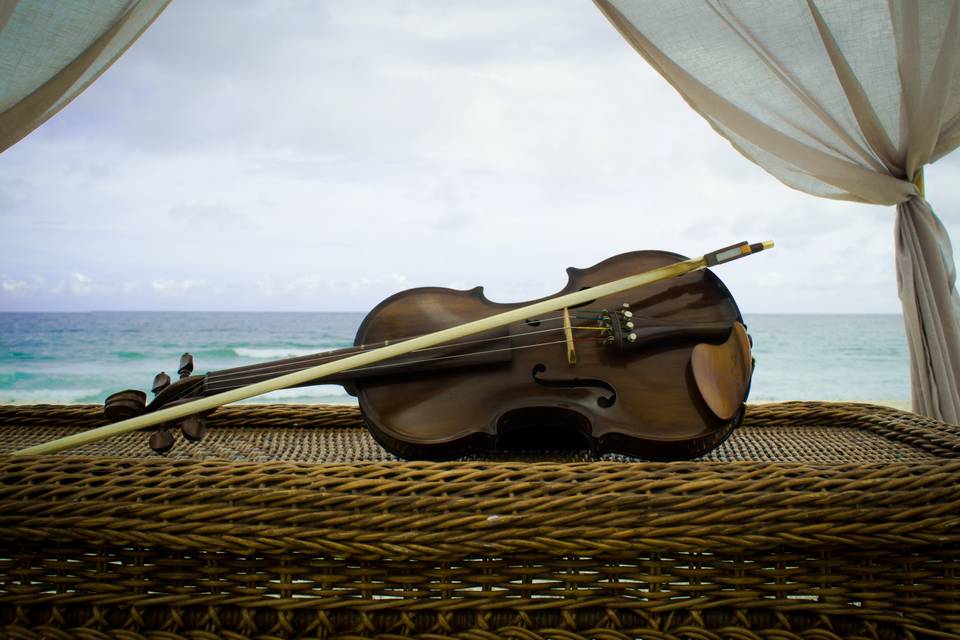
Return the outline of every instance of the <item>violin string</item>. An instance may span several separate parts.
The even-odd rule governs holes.
[[[307,356],[294,362],[278,363],[269,363],[262,365],[251,365],[249,370],[232,374],[227,374],[223,372],[212,372],[207,375],[208,381],[217,383],[254,377],[276,370],[286,370],[294,367],[298,370],[344,357],[343,353],[336,354],[322,353],[315,356]],[[441,345],[414,350],[414,353],[445,349],[457,346],[499,341],[512,338],[520,338],[532,335],[562,331],[563,327],[542,329],[503,336],[462,341],[451,344]],[[601,327],[592,327],[579,325],[571,328],[578,330],[606,330]],[[562,317],[537,320],[538,323],[556,320],[562,320]],[[394,340],[380,343],[373,343],[382,345],[388,342],[399,342]],[[362,349],[375,346],[373,345],[362,345]],[[486,352],[481,352],[466,355],[480,355]]]
[[[460,354],[454,354],[446,356],[440,356],[433,358],[428,358],[416,361],[411,361],[395,363],[387,363],[376,365],[371,365],[355,369],[348,371],[365,371],[369,369],[375,369],[412,364],[432,362],[436,360],[445,360],[459,358],[471,357],[493,353],[509,351],[514,351],[563,344],[567,343],[566,339],[562,340],[535,343],[527,345],[513,346],[487,350],[488,351]],[[593,341],[593,338],[580,338],[573,341],[580,342]]]
[[[500,340],[510,337],[517,337],[558,330],[555,328],[551,329],[531,331],[515,334],[512,336],[499,336],[491,338],[484,338],[459,341],[451,344],[445,344],[413,350],[417,352],[435,350],[448,348],[453,345],[462,345],[479,343]],[[544,319],[530,320],[519,323],[515,323],[509,326],[525,325],[526,326],[537,326],[542,323],[556,321],[563,321],[563,316]],[[376,346],[384,346],[388,344],[400,342],[419,337],[424,334],[420,335],[388,340],[377,343],[360,345],[365,348]],[[597,320],[595,316],[572,316],[577,319]]]
[[[412,361],[407,361],[395,363],[387,363],[376,365],[371,365],[349,370],[346,372],[362,372],[370,370],[383,369],[414,364],[418,364],[458,358],[472,357],[494,353],[508,351],[512,351],[556,345],[565,344],[567,340],[556,340],[558,341],[541,342],[528,345],[514,346],[488,350],[480,352],[461,354],[455,354],[447,356],[441,356]],[[221,391],[226,389],[212,389],[210,385],[207,385],[207,391]],[[582,338],[574,341],[581,342],[593,339]],[[216,384],[222,386],[225,381],[221,381]]]
[[[321,363],[327,360],[345,357],[345,351],[352,349],[350,347],[295,358],[297,363]],[[392,339],[366,344],[361,344],[356,351],[360,351],[385,346],[389,344],[401,342],[418,337],[423,334]],[[285,367],[293,363],[285,362],[280,364],[274,363],[253,364],[234,368],[236,369],[266,371],[272,368]],[[536,326],[542,323],[563,320],[563,316],[523,321],[509,326],[525,325],[530,326]],[[508,336],[496,336],[498,337],[459,341],[456,345],[474,344],[505,339]],[[439,345],[415,350],[415,352],[444,349],[448,348],[452,345]],[[597,320],[599,316],[590,315],[590,316],[575,315],[575,319]],[[206,375],[211,378],[223,376],[223,372],[214,371]],[[537,331],[515,334],[516,337],[538,333]],[[542,331],[552,331],[557,329],[550,329]]]
[[[507,325],[508,327],[519,326],[537,326],[542,323],[557,321],[562,321],[565,316],[556,316],[556,317],[537,319],[530,319],[520,322]],[[418,334],[416,335],[382,341],[374,343],[361,345],[362,348],[368,348],[376,346],[385,346],[386,344],[400,342],[419,337],[425,334]],[[586,315],[571,314],[571,319],[597,320],[600,316],[596,314]],[[481,342],[503,338],[499,337],[497,338],[492,338],[460,341],[455,344],[468,344],[476,342]],[[450,345],[438,345],[440,346],[427,347],[416,351],[424,351],[432,349],[443,349]],[[525,333],[518,335],[528,335]]]
[[[265,374],[280,375],[286,371],[296,371],[339,358],[341,356],[322,356],[305,361],[301,361],[279,365],[270,365],[247,372],[225,376],[221,374],[215,375],[207,374],[208,388],[214,386],[228,385],[248,379],[261,377]],[[448,359],[452,357],[474,357],[516,348],[527,348],[523,347],[511,347],[443,356],[414,361],[406,361],[390,363],[385,366],[394,366],[414,364],[434,360]],[[472,342],[487,342],[496,341],[536,334],[551,333],[564,330],[560,327],[558,328],[526,332],[512,336],[502,336],[474,341]],[[604,330],[603,328],[597,327],[575,326],[572,330]],[[431,350],[435,348],[426,348],[421,350],[416,350],[412,353]],[[366,370],[366,367],[350,370],[357,372]],[[536,343],[528,346],[537,346],[544,343]],[[268,371],[268,369],[278,369],[278,371]],[[465,343],[456,343],[457,346]]]
[[[388,363],[381,365],[374,365],[348,370],[356,373],[379,368],[402,366],[455,358],[484,356],[488,354],[534,347],[565,343],[566,340],[543,342],[529,345],[515,346],[444,356],[439,356],[419,360]],[[259,378],[268,372],[264,369],[258,369],[249,373],[226,376],[220,375],[215,377],[207,376],[207,389],[212,390],[217,387],[228,386],[253,378]],[[486,342],[520,337],[530,335],[564,331],[563,327],[534,331],[510,336],[505,336],[475,341]],[[605,331],[602,327],[581,326],[573,326],[571,330],[582,330]],[[281,375],[284,368],[290,367],[291,363],[287,365],[274,365],[270,368],[280,368],[281,372],[273,372],[273,375]],[[338,356],[314,358],[311,362],[331,360]],[[593,341],[595,338],[582,338],[574,341]],[[297,366],[289,370],[302,370],[308,366]],[[414,353],[429,350],[434,348],[427,348],[420,350],[415,350]],[[298,365],[306,364],[301,361]]]
[[[207,374],[208,380],[219,382],[226,378],[232,379],[247,378],[268,372],[273,369],[288,369],[294,366],[299,370],[318,364],[345,357],[341,354],[318,354],[314,357],[307,356],[294,362],[274,363],[268,363],[261,366],[253,365],[250,370],[236,375],[219,372],[212,372]],[[455,346],[499,341],[512,338],[521,338],[527,336],[562,331],[563,327],[529,331],[517,334],[458,342],[448,345],[441,345],[414,350],[413,353],[449,348]],[[604,328],[579,325],[571,328],[577,330],[605,330]],[[481,351],[466,355],[479,355],[485,353]]]
[[[546,333],[551,333],[563,330],[563,326],[549,329],[543,329],[514,334],[480,339],[460,341],[454,343],[416,349],[411,353],[417,353],[435,350],[439,350],[466,345],[500,341],[512,338],[517,338]],[[318,354],[314,357],[308,356],[297,360],[296,365],[308,365],[312,363],[321,364],[326,361],[341,358],[344,354]],[[284,368],[293,363],[266,363],[262,366],[250,365],[260,372],[264,372],[274,368]],[[605,327],[577,325],[572,327],[573,330],[596,331],[608,331]],[[218,377],[223,374],[216,372],[212,372],[207,376]],[[364,345],[368,347],[373,345]]]
[[[202,390],[205,382],[204,377],[196,376],[197,379],[192,381],[192,383],[181,386],[175,391],[171,397],[165,398],[164,405],[188,396],[198,389]]]

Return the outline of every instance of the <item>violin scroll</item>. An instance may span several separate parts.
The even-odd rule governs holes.
[[[146,394],[138,390],[124,390],[110,395],[106,398],[104,406],[104,413],[109,422],[116,422],[142,415],[146,410]]]
[[[173,382],[168,374],[162,371],[154,377],[151,388],[155,398],[147,405],[146,394],[137,390],[126,390],[109,395],[104,404],[104,415],[111,422],[116,422],[134,417],[166,407],[191,401],[202,394],[205,384],[205,376],[193,376],[194,358],[190,353],[184,353],[180,359],[178,367],[179,380]],[[165,454],[175,445],[175,437],[171,431],[179,427],[185,439],[189,442],[199,442],[207,434],[207,427],[204,418],[213,412],[209,411],[202,414],[189,416],[176,423],[163,423],[154,428],[148,440],[149,445],[156,453]]]

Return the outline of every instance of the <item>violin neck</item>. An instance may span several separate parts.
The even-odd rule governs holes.
[[[295,357],[208,372],[206,376],[204,395],[212,395],[271,379],[290,373],[297,372],[322,363],[335,361],[363,351],[369,347],[362,345]],[[348,371],[307,384],[334,384],[347,382],[356,377]]]
[[[345,371],[296,386],[309,386],[323,384],[347,384],[360,379],[409,374],[419,372],[452,369],[507,362],[512,358],[510,346],[509,331],[504,327],[480,334],[472,340],[455,341],[445,345],[417,351],[377,364]],[[378,343],[358,346],[206,373],[203,395],[212,395],[306,369],[322,363],[331,362],[384,345]]]

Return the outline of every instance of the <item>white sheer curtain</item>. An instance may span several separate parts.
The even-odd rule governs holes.
[[[960,2],[956,0],[859,0],[728,1],[720,0],[595,0],[597,5],[630,44],[723,136],[741,153],[791,187],[822,197],[898,206],[895,227],[898,283],[910,353],[914,411],[953,423],[960,423],[960,308],[951,243],[946,230],[916,186],[922,181],[922,168],[960,146]]]
[[[38,0],[0,0],[0,152],[13,145],[56,113],[87,87],[127,49],[164,9],[170,0],[98,0],[94,2],[57,2]]]

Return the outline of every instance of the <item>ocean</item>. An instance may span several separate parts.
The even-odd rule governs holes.
[[[364,313],[94,312],[89,313],[0,313],[0,403],[101,403],[109,393],[130,388],[149,391],[154,375],[162,369],[175,378],[181,353],[193,353],[198,373],[350,346]],[[811,400],[846,400],[907,404],[910,399],[908,358],[901,316],[897,315],[791,315],[758,314],[745,316],[757,361],[750,401]],[[278,391],[249,401],[256,402],[355,403],[339,386],[328,385]]]

